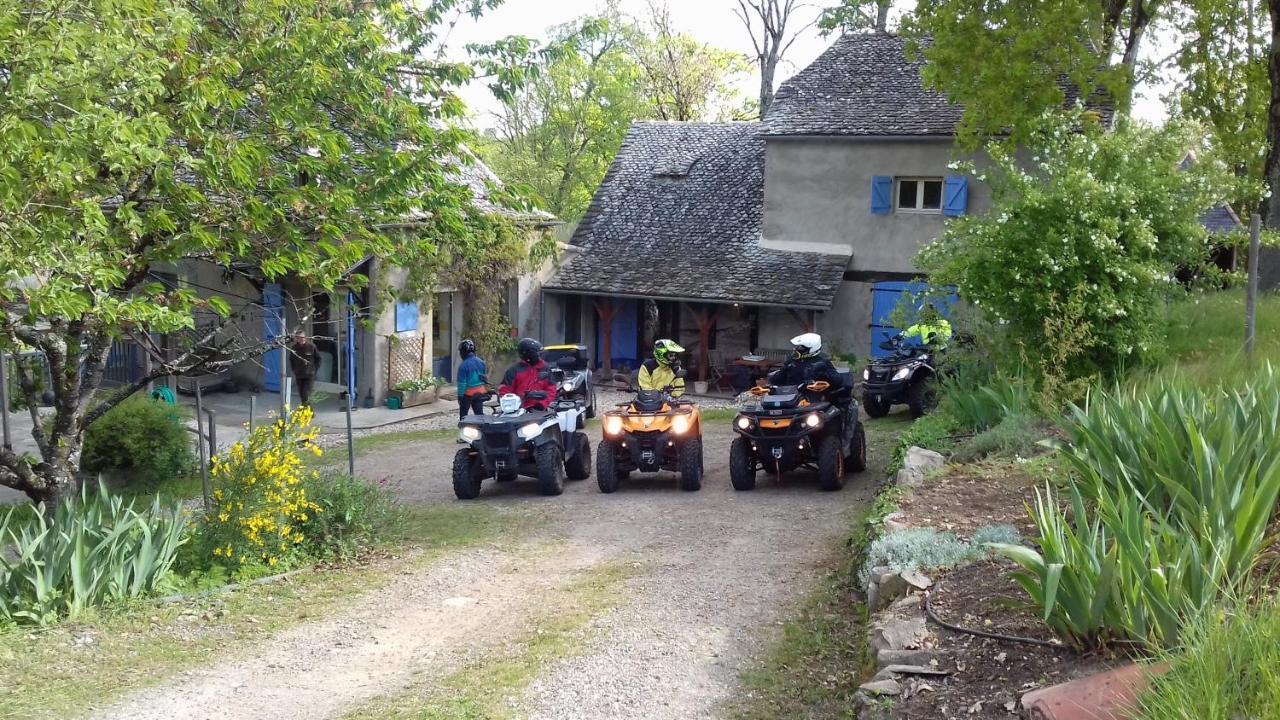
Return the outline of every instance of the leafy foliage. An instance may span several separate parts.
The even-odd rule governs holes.
[[[135,396],[115,407],[90,427],[86,433],[81,465],[83,471],[93,473],[105,472],[125,481],[132,487],[153,487],[193,471],[195,463],[190,434],[177,407],[142,396]]]
[[[962,541],[952,533],[938,531],[932,528],[913,528],[883,535],[872,542],[867,551],[866,560],[859,575],[859,583],[864,586],[873,568],[886,567],[892,572],[900,572],[911,569],[926,571],[959,567],[985,557],[985,550]]]
[[[954,435],[962,429],[959,423],[944,407],[940,406],[933,412],[913,422],[898,438],[894,446],[887,470],[891,475],[901,469],[907,453],[911,447],[919,447],[944,453],[954,447]]]
[[[1058,394],[1070,395],[1072,379],[1114,372],[1119,366],[1151,357],[1159,347],[1159,311],[1172,286],[1175,268],[1201,266],[1209,248],[1198,215],[1213,202],[1211,168],[1200,166],[1185,171],[1178,166],[1195,138],[1179,125],[1157,130],[1125,126],[1112,134],[1086,128],[1078,132],[1062,118],[1045,117],[1029,147],[1030,163],[1000,145],[989,146],[992,168],[976,174],[993,189],[993,207],[989,213],[967,216],[949,224],[942,239],[924,248],[917,261],[938,283],[955,285],[963,297],[980,307],[993,322],[1001,323],[1031,368],[1062,386]]]
[[[384,483],[371,483],[344,475],[326,474],[311,479],[306,483],[309,500],[319,509],[299,525],[298,531],[304,539],[299,548],[309,556],[316,558],[341,558],[350,557],[368,549],[384,538],[398,521],[397,512],[391,492]]]
[[[476,75],[471,66],[432,60],[446,16],[458,10],[477,14],[498,0],[209,0],[195,3],[172,0],[33,0],[6,4],[0,22],[0,215],[5,241],[0,248],[0,349],[30,348],[44,352],[50,364],[56,413],[47,431],[36,422],[37,458],[0,451],[0,481],[39,498],[55,497],[73,484],[84,429],[128,392],[90,409],[112,341],[127,335],[145,341],[151,334],[193,330],[195,312],[226,319],[235,309],[225,297],[202,298],[190,289],[155,282],[153,270],[196,259],[267,282],[289,276],[314,287],[329,288],[368,256],[395,264],[410,248],[421,254],[451,244],[472,209],[472,191],[455,178],[463,133],[449,126],[465,109],[453,90]],[[269,350],[271,341],[214,332],[195,339],[175,358],[154,352],[153,376],[222,368]],[[385,229],[416,217],[432,218],[432,234],[397,234]],[[493,78],[494,87],[507,87],[521,76],[519,67]],[[37,390],[23,381],[23,395],[31,406]]]
[[[162,508],[156,499],[148,509],[138,510],[99,484],[95,491],[83,488],[79,498],[70,498],[58,505],[50,515],[42,512],[28,514],[21,507],[9,508],[0,517],[0,623],[46,624],[63,617],[77,618],[94,608],[153,592],[172,567],[178,548],[185,540],[186,519],[180,508]]]
[[[1039,534],[1040,553],[1025,548],[995,547],[1025,568],[1018,579],[1044,610],[1045,620],[1072,643],[1091,647],[1113,639],[1129,639],[1159,647],[1176,645],[1183,622],[1209,610],[1224,594],[1242,591],[1267,540],[1267,530],[1280,495],[1280,373],[1267,366],[1252,383],[1234,391],[1207,392],[1178,381],[1157,382],[1147,389],[1097,394],[1068,427],[1063,456],[1078,478],[1068,492],[1071,520],[1065,518],[1051,490],[1037,497],[1033,515]]]

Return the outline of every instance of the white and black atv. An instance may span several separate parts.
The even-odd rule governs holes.
[[[460,441],[466,445],[455,454],[452,473],[454,493],[460,499],[474,499],[479,495],[483,480],[490,479],[505,482],[524,476],[536,479],[542,495],[559,495],[564,491],[564,479],[584,480],[589,478],[592,463],[590,442],[585,432],[585,410],[581,397],[558,399],[545,409],[523,409],[520,397],[510,393],[500,399],[497,414],[469,416],[460,422]],[[546,393],[529,393],[531,401],[546,400]]]

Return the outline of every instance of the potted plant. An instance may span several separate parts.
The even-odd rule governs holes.
[[[394,387],[388,394],[388,400],[395,400],[400,408],[404,408],[431,403],[437,399],[438,388],[444,384],[443,380],[428,373],[418,378],[401,382]]]

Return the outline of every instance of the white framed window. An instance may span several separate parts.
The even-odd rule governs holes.
[[[895,207],[899,212],[932,213],[940,214],[942,211],[944,178],[914,177],[897,177],[895,181]]]

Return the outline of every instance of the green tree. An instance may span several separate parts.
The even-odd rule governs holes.
[[[1070,379],[1109,373],[1123,363],[1142,360],[1159,348],[1159,316],[1176,269],[1203,265],[1208,251],[1207,233],[1198,221],[1201,213],[1214,202],[1219,180],[1206,163],[1184,171],[1179,167],[1187,148],[1199,139],[1193,130],[1176,124],[1158,131],[1124,124],[1113,133],[1094,126],[1078,131],[1066,120],[1052,116],[1027,135],[1026,152],[1017,153],[1001,142],[989,145],[992,167],[979,173],[979,180],[989,184],[994,195],[990,212],[949,221],[943,237],[923,250],[916,262],[938,284],[957,286],[959,294],[1009,331],[1011,339],[1035,366]]]
[[[474,76],[467,65],[424,61],[444,17],[458,11],[477,13],[500,0],[0,0],[0,291],[0,350],[37,349],[48,359],[55,403],[52,419],[32,414],[36,454],[0,450],[0,482],[39,500],[56,500],[73,486],[86,427],[142,384],[102,399],[98,392],[111,342],[127,336],[144,342],[151,334],[193,330],[197,310],[228,317],[229,303],[155,282],[155,271],[192,258],[217,264],[230,273],[251,272],[270,282],[290,274],[315,287],[329,287],[370,254],[392,260],[422,246],[448,245],[471,211],[470,191],[452,180],[460,135],[447,122],[464,111],[452,88]],[[151,377],[223,368],[269,349],[272,343],[234,336],[225,322],[195,338],[177,357],[158,356]],[[407,217],[430,217],[444,232],[429,237],[386,232]],[[36,378],[24,371],[19,378],[28,407],[40,405]]]
[[[733,114],[741,101],[731,84],[750,70],[750,65],[745,56],[705,44],[675,29],[667,5],[651,2],[648,17],[642,34],[633,42],[631,53],[642,71],[644,80],[643,91],[655,119],[674,121],[695,121]]]
[[[921,0],[912,14],[904,20],[904,29],[918,39],[916,50],[928,61],[924,73],[926,84],[941,91],[964,108],[960,132],[970,142],[1010,132],[1018,140],[1025,128],[1034,128],[1044,111],[1063,108],[1069,99],[1067,88],[1072,85],[1080,98],[1107,99],[1121,115],[1128,112],[1133,84],[1139,67],[1139,51],[1148,29],[1166,8],[1165,0],[1038,0],[1031,2],[1004,0]]]
[[[894,0],[843,0],[837,5],[824,9],[819,21],[819,28],[826,33],[838,30],[843,33],[865,32],[869,31],[883,33],[888,32],[890,28],[890,14]]]

